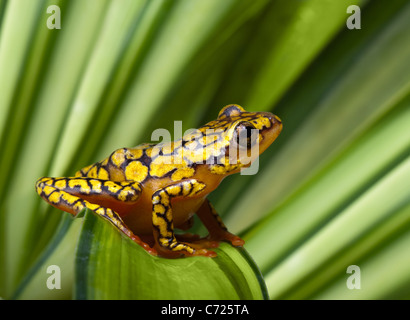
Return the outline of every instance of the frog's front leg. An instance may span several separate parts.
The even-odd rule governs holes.
[[[214,241],[226,241],[230,242],[233,246],[244,246],[244,241],[240,237],[233,234],[229,232],[214,208],[207,198],[197,212],[197,214],[202,222],[208,230],[209,234],[208,239]]]
[[[199,255],[212,257],[217,256],[215,252],[205,249],[200,249],[196,248],[192,245],[178,241],[174,235],[173,216],[171,204],[171,199],[179,197],[192,197],[196,195],[206,187],[206,185],[194,179],[186,180],[170,185],[155,192],[152,197],[152,203],[153,207],[152,218],[155,241],[155,247],[160,254],[167,257],[177,257],[182,255],[189,256]]]
[[[109,221],[122,232],[144,248],[148,252],[155,255],[156,251],[134,234],[125,224],[116,211],[98,204],[105,201],[109,201],[113,203],[133,203],[138,199],[141,193],[141,188],[138,183],[131,181],[116,182],[112,181],[85,177],[61,178],[55,178],[46,177],[39,179],[36,183],[36,191],[42,198],[54,207],[72,214],[75,216],[86,207]]]

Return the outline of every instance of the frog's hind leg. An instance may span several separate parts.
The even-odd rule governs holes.
[[[200,239],[200,236],[195,234],[189,233],[177,233],[179,234],[175,234],[175,236],[178,241],[189,242],[195,241]],[[178,226],[177,228],[181,230],[185,231],[189,229],[193,226],[194,222],[194,218],[192,217],[186,221]]]
[[[114,182],[106,180],[93,179],[89,178],[49,178],[45,177],[38,180],[36,184],[36,189],[39,195],[46,201],[53,206],[59,209],[70,213],[75,216],[85,208],[90,209],[103,218],[109,221],[122,232],[144,248],[149,253],[156,255],[156,251],[144,242],[129,229],[118,214],[113,210],[91,202],[81,198],[85,196],[98,196],[98,194],[103,194],[103,197],[111,197],[119,201],[129,202],[136,201],[140,193],[140,189],[138,185],[131,187],[132,182]],[[105,192],[111,187],[111,193]]]
[[[244,246],[244,241],[240,237],[230,233],[222,221],[222,220],[208,199],[206,199],[196,213],[209,232],[209,234],[207,237],[199,239],[194,237],[190,240],[189,239],[190,235],[182,235],[182,237],[178,237],[178,240],[185,241],[190,241],[192,245],[198,247],[209,248],[213,248],[218,247],[220,241],[226,241],[230,242],[233,246]]]
[[[233,234],[229,232],[214,208],[207,198],[197,212],[197,214],[202,222],[208,230],[209,234],[208,239],[216,241],[226,241],[230,242],[233,246],[244,246],[244,241],[240,237]]]
[[[208,237],[202,239],[199,235],[190,233],[178,233],[180,234],[175,234],[175,236],[178,242],[189,242],[191,246],[198,249],[205,248],[216,248],[220,245],[218,241],[213,241],[208,239]],[[185,223],[178,225],[178,229],[182,230],[184,231],[189,229],[193,226],[194,222],[194,218],[192,217],[185,222]]]

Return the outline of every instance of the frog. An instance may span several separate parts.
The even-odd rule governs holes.
[[[107,158],[83,168],[70,177],[43,177],[37,180],[35,187],[39,196],[52,206],[76,216],[83,210],[87,208],[100,217],[109,221],[113,227],[139,245],[151,255],[169,258],[200,256],[213,257],[218,256],[214,250],[223,240],[236,247],[241,247],[245,244],[243,239],[229,231],[207,196],[218,188],[224,178],[247,168],[273,143],[282,130],[282,122],[279,117],[269,112],[249,112],[239,105],[230,103],[221,109],[216,119],[211,121],[199,128],[184,135],[179,139],[157,143],[145,143],[132,148],[120,148],[111,153]],[[195,213],[207,230],[209,235],[203,237],[190,233],[177,233],[189,230],[193,226]]]

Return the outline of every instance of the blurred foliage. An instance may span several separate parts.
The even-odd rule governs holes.
[[[82,167],[105,157],[115,149],[150,141],[152,131],[157,128],[173,129],[173,120],[183,120],[184,131],[215,118],[220,108],[228,103],[237,103],[252,111],[271,110],[283,120],[284,130],[276,142],[261,156],[259,173],[254,176],[237,175],[227,178],[210,198],[232,231],[241,233],[247,242],[245,247],[263,272],[271,299],[410,299],[410,232],[410,3],[405,0],[386,1],[320,0],[85,0],[0,0],[0,297],[10,297],[49,244],[64,215],[42,202],[32,187],[39,176],[69,176]],[[362,285],[361,290],[348,290],[346,269],[350,264],[361,267]],[[61,8],[61,29],[47,29],[47,7],[56,4]],[[347,29],[346,24],[350,4],[361,7],[361,29]]]

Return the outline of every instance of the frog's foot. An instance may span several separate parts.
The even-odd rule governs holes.
[[[227,228],[223,223],[221,219],[210,202],[206,200],[199,209],[197,213],[199,217],[209,231],[208,239],[212,241],[225,241],[229,242],[234,246],[244,246],[245,241],[239,237],[229,232]]]
[[[186,233],[184,234],[175,234],[176,239],[180,242],[183,242],[188,243],[193,247],[198,249],[205,248],[217,248],[219,245],[219,241],[215,241],[206,237],[202,238],[198,235],[196,234]]]
[[[215,257],[218,255],[213,251],[191,243],[175,242],[166,247],[156,243],[153,248],[157,251],[159,256],[167,258],[179,258],[185,256],[185,257],[200,256],[211,257]]]
[[[209,240],[214,241],[225,241],[229,242],[234,246],[238,247],[242,247],[245,243],[245,241],[238,236],[235,235],[227,231],[223,231],[225,232],[219,232],[208,236]]]
[[[216,252],[203,248],[201,249],[196,249],[194,253],[190,256],[199,256],[210,257],[212,258],[217,256]]]

